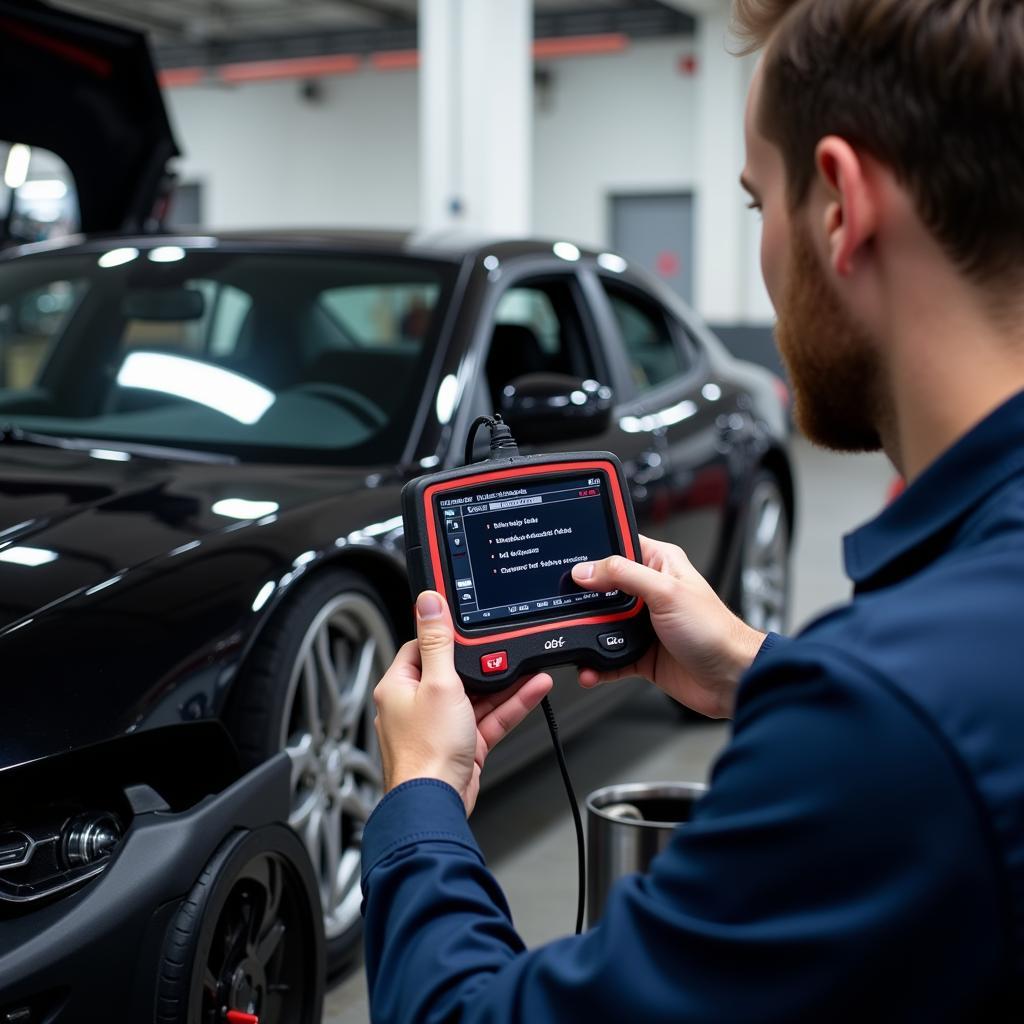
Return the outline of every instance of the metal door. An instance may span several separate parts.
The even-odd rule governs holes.
[[[694,228],[693,196],[689,193],[672,194],[616,195],[611,196],[611,238],[614,251],[659,277],[688,303],[692,305],[694,286],[693,261]]]

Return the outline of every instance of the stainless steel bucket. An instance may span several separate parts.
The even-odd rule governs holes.
[[[628,874],[646,870],[654,856],[667,846],[676,827],[690,819],[693,806],[708,789],[703,783],[663,782],[614,785],[593,791],[586,799],[588,844],[587,919],[591,926],[602,916],[609,891],[616,880]]]

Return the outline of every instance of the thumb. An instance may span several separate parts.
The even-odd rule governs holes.
[[[422,678],[426,681],[443,681],[454,674],[454,632],[446,602],[437,592],[425,591],[418,596],[416,603],[416,620],[422,672]]]
[[[572,579],[580,586],[593,591],[621,590],[630,595],[641,598],[653,611],[664,610],[671,600],[674,589],[668,576],[654,569],[619,555],[612,556],[595,562],[578,563],[572,567]]]

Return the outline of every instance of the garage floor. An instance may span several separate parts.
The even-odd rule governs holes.
[[[483,795],[473,817],[473,828],[508,897],[518,929],[528,944],[535,945],[572,931],[576,901],[576,855],[574,833],[554,759],[539,761],[529,770]],[[850,587],[842,571],[840,535],[868,519],[882,507],[893,472],[883,456],[831,456],[799,441],[795,447],[799,495],[793,621],[798,626],[825,608],[847,599]],[[580,800],[589,792],[609,783],[666,779],[703,781],[713,760],[728,737],[728,724],[684,724],[664,697],[646,686],[617,712],[568,746],[567,757]],[[357,971],[328,994],[323,1024],[364,1024],[369,1019],[363,974]]]

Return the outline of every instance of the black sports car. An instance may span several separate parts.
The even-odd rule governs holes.
[[[320,232],[171,236],[144,230],[144,214],[160,183],[152,164],[175,150],[168,129],[142,155],[132,191],[89,173],[85,118],[102,105],[104,131],[120,125],[128,137],[143,96],[150,126],[160,96],[136,88],[124,113],[116,53],[102,52],[115,71],[100,79],[66,47],[39,47],[36,28],[8,55],[0,45],[0,81],[44,64],[52,87],[93,97],[67,139],[21,120],[14,138],[62,152],[75,174],[87,233],[135,224],[134,230],[9,249],[0,258],[0,707],[0,772],[165,726],[182,729],[178,758],[196,768],[188,728],[211,718],[225,723],[248,767],[286,750],[290,758],[290,823],[302,839],[319,880],[330,969],[341,964],[358,936],[360,830],[381,792],[370,691],[412,625],[398,501],[402,484],[416,474],[461,463],[468,426],[478,414],[502,411],[524,451],[609,449],[625,466],[641,531],[682,545],[694,563],[753,624],[778,628],[785,617],[793,500],[784,387],[765,370],[735,361],[681,301],[615,254],[585,251],[570,243]],[[614,705],[622,689],[580,692],[570,671],[560,678],[553,699],[569,734]],[[493,756],[488,779],[513,771],[547,745],[542,722],[528,722]],[[114,45],[85,36],[76,47]]]

